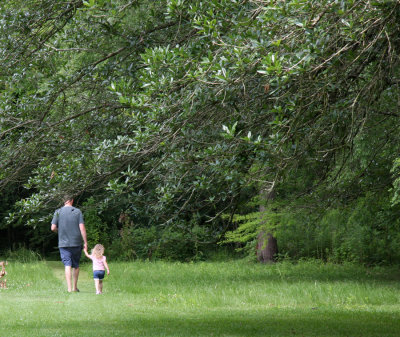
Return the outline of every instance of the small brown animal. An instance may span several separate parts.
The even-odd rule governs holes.
[[[2,280],[1,280],[7,273],[5,269],[5,266],[8,264],[7,261],[0,261],[0,266],[2,267],[0,273],[0,288],[6,289],[7,287],[6,283],[7,281],[6,279]]]

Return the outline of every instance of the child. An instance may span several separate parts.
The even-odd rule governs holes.
[[[87,247],[84,251],[85,255],[93,261],[93,275],[95,283],[96,294],[102,294],[103,284],[103,280],[105,273],[105,268],[107,271],[107,275],[109,275],[109,268],[104,255],[104,246],[100,244],[96,244],[92,251],[91,255],[88,254]]]

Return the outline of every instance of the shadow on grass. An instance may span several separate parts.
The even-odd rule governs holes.
[[[96,336],[183,336],[187,337],[196,336],[275,336],[312,336],[321,337],[348,336],[355,337],[359,336],[394,337],[399,335],[400,327],[400,318],[399,314],[379,312],[343,311],[338,312],[326,311],[319,311],[301,312],[293,310],[274,309],[269,311],[248,312],[228,311],[224,313],[219,312],[213,313],[209,312],[198,315],[188,313],[173,317],[163,312],[152,315],[148,313],[132,312],[132,317],[128,318],[122,313],[123,319],[117,321],[97,320],[95,314],[92,321],[82,321],[54,322],[40,326],[40,324],[2,325],[2,330],[8,332],[7,336]]]

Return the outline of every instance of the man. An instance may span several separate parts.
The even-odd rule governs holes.
[[[83,238],[84,248],[87,249],[87,237],[82,212],[77,208],[73,207],[73,198],[67,195],[64,199],[64,206],[56,210],[53,217],[51,227],[52,231],[58,233],[58,242],[61,259],[65,267],[65,275],[67,283],[68,292],[79,292],[77,285],[79,274],[79,264],[82,251],[82,240]]]

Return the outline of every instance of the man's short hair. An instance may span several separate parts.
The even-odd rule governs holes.
[[[63,201],[65,203],[69,201],[73,200],[74,196],[73,198],[73,195],[69,194],[65,195],[64,194]]]

